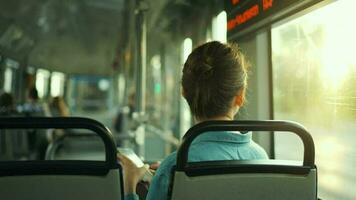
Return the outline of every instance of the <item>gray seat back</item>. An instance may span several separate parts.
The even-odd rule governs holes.
[[[70,133],[62,136],[62,137],[55,140],[51,142],[47,149],[45,157],[46,160],[97,160],[95,161],[101,160],[105,160],[105,149],[102,141],[97,135],[89,133]]]
[[[85,162],[80,163],[76,162],[53,162],[50,164],[46,161],[42,163],[23,163],[21,168],[19,167],[15,167],[16,170],[4,170],[8,166],[14,167],[16,163],[2,163],[0,167],[4,172],[0,172],[0,189],[1,199],[8,200],[37,200],[41,199],[56,200],[76,200],[80,199],[95,200],[105,197],[105,199],[115,200],[122,199],[121,176],[120,170],[118,169],[105,170],[105,166],[98,162]],[[41,168],[38,164],[42,166]]]
[[[116,160],[116,146],[110,132],[106,127],[94,120],[82,118],[2,118],[0,121],[0,129],[27,129],[53,128],[64,129],[69,128],[88,129],[98,134],[105,144],[105,161],[88,161],[68,160],[54,161],[50,160],[40,161],[12,161],[0,162],[0,193],[2,199],[23,200],[36,200],[40,199],[61,200],[65,199],[70,200],[87,199],[85,200],[103,199],[118,200],[123,199],[123,195],[122,172],[121,167]]]
[[[0,160],[9,160],[20,159],[24,157],[29,156],[30,151],[28,143],[28,134],[23,130],[1,130],[0,128]],[[18,117],[22,116],[16,113],[13,113],[5,115],[7,117]],[[0,116],[0,119],[4,117]]]
[[[193,127],[189,130],[185,136],[182,144],[177,153],[177,165],[173,172],[173,176],[169,193],[169,199],[176,200],[214,200],[218,199],[231,200],[235,199],[244,200],[258,200],[262,199],[271,200],[287,199],[292,200],[313,200],[317,199],[317,170],[314,164],[314,143],[309,133],[300,125],[292,122],[274,121],[243,121],[225,122],[222,121],[218,122],[206,122]],[[276,160],[232,161],[213,161],[188,163],[187,159],[189,147],[192,141],[199,135],[209,131],[238,131],[242,132],[247,131],[281,131],[294,132],[302,139],[304,146],[304,158],[303,162],[284,161]]]

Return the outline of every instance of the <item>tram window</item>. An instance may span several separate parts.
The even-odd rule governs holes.
[[[151,110],[152,112],[152,118],[155,119],[157,125],[158,124],[160,123],[160,112],[161,114],[163,108],[162,107],[163,104],[162,99],[162,68],[161,59],[160,55],[156,55],[151,58],[151,59],[150,63],[152,67],[150,71],[151,71],[150,76],[146,77],[150,80],[148,84],[149,90],[152,95],[150,95],[147,99],[147,111]],[[155,122],[150,120],[150,121],[154,123]]]
[[[191,126],[192,124],[192,119],[188,103],[187,103],[183,97],[181,97],[180,110],[180,134],[181,138]],[[190,53],[192,52],[193,44],[192,40],[190,38],[186,38],[183,43],[182,48],[182,57],[181,55],[182,61],[181,59],[182,65],[186,61]]]
[[[38,69],[36,73],[36,89],[38,90],[38,94],[39,98],[43,98],[47,96],[49,88],[48,89],[49,85],[50,72],[48,70],[42,69]]]
[[[212,36],[213,40],[217,40],[222,42],[226,42],[227,40],[227,26],[226,28],[227,20],[227,13],[224,11],[223,11],[217,15],[213,20],[212,25]]]
[[[52,97],[59,96],[63,96],[64,92],[64,88],[65,76],[63,73],[57,72],[53,72],[51,75],[51,95]]]
[[[15,61],[10,59],[5,59],[5,66],[4,77],[3,88],[5,92],[10,92],[8,93],[14,92],[13,90],[15,86],[16,72],[19,66],[18,62]]]
[[[13,72],[11,68],[6,68],[4,74],[4,86],[3,84],[4,88],[3,87],[4,91],[10,93],[12,89],[13,76]]]
[[[106,113],[111,105],[109,99],[111,84],[111,79],[105,77],[84,75],[76,75],[71,77],[70,76],[69,85],[68,96],[70,97],[68,102],[70,106],[72,111],[77,115],[86,115],[90,113],[102,112]],[[98,115],[94,115],[93,118],[97,119]]]
[[[121,105],[123,104],[125,96],[124,95],[126,84],[125,78],[123,74],[119,74],[117,78],[117,94],[118,104]]]
[[[275,119],[286,119],[298,121],[304,124],[312,134],[316,145],[316,163],[318,167],[319,196],[328,199],[356,199],[356,192],[354,188],[356,178],[353,171],[356,164],[356,137],[355,133],[356,127],[356,92],[355,88],[356,80],[356,63],[355,59],[356,37],[356,29],[353,25],[356,14],[353,9],[356,5],[356,1],[349,0],[335,2],[284,24],[275,26],[272,30],[273,83]],[[278,159],[284,152],[290,152],[296,147],[287,141],[295,141],[285,136],[276,135],[276,155]],[[294,159],[293,154],[289,154],[290,158]]]

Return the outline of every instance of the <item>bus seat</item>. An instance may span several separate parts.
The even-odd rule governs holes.
[[[300,125],[294,122],[278,121],[213,121],[211,122],[204,122],[193,127],[189,130],[183,139],[183,143],[178,150],[177,157],[177,164],[173,172],[172,179],[169,193],[170,199],[175,200],[214,200],[218,199],[231,200],[261,200],[259,199],[274,200],[284,199],[293,200],[317,200],[317,170],[314,162],[315,156],[314,143],[309,133]],[[189,147],[193,140],[199,135],[209,131],[238,131],[242,132],[251,131],[275,131],[292,132],[298,135],[302,139],[304,147],[304,158],[303,162],[293,161],[269,160],[246,160],[224,161],[187,162]]]
[[[20,159],[29,155],[29,151],[27,134],[24,131],[20,130],[0,130],[0,160],[7,160]]]
[[[0,128],[0,160],[7,160],[20,159],[25,157],[29,157],[30,151],[28,143],[28,134],[23,130],[1,130]],[[11,114],[5,115],[5,117],[18,117],[22,116],[16,113]],[[0,119],[4,117],[2,115]]]
[[[102,199],[117,200],[123,199],[122,170],[116,159],[116,146],[110,132],[106,127],[94,120],[83,118],[2,118],[0,121],[0,129],[46,129],[50,128],[67,129],[71,128],[88,129],[99,135],[103,141],[105,146],[105,161],[63,160],[46,160],[24,161],[6,161],[0,162],[0,189],[1,199],[22,200],[36,200],[40,199],[61,200],[77,200],[79,199],[92,200]]]

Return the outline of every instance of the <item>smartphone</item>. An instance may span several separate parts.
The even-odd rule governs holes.
[[[128,158],[139,168],[143,167],[144,165],[143,161],[138,157],[132,149],[128,148],[123,148],[119,147],[118,149],[117,147],[117,152],[127,157]]]
[[[124,148],[118,147],[117,150],[118,153],[123,155],[130,159],[136,166],[140,168],[144,166],[144,164],[143,162],[132,149],[128,148]],[[152,178],[153,175],[148,168],[142,180],[150,182]]]

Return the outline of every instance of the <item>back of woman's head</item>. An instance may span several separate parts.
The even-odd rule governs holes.
[[[38,97],[38,92],[36,88],[37,87],[31,87],[28,92],[28,98],[32,100],[36,100],[34,101],[38,100],[39,96]]]
[[[242,95],[247,83],[247,65],[243,55],[238,49],[237,45],[223,44],[216,41],[212,41],[204,44],[196,48],[189,56],[185,64],[183,69],[182,84],[184,96],[189,104],[192,114],[199,119],[205,119],[222,116],[226,114],[230,111],[235,95],[236,97],[239,93]]]
[[[50,104],[50,108],[52,116],[60,116],[64,117],[69,116],[69,111],[65,102],[63,98],[64,97],[58,96],[55,97],[54,96]]]

